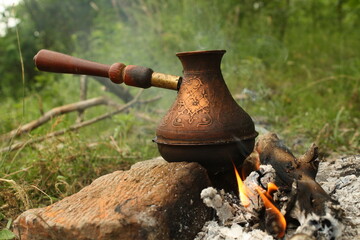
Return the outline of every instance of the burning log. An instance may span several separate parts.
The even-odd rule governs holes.
[[[318,156],[318,149],[316,145],[312,144],[307,152],[303,156],[296,158],[291,152],[274,133],[269,133],[259,137],[254,150],[259,154],[259,160],[261,164],[269,164],[275,169],[276,175],[275,183],[284,191],[289,193],[289,200],[284,207],[287,219],[293,218],[299,221],[300,226],[296,231],[302,233],[322,239],[335,239],[340,233],[342,228],[340,222],[342,212],[337,201],[333,200],[315,180],[319,165]]]
[[[215,209],[220,220],[208,222],[197,236],[196,240],[219,239],[275,239],[308,240],[316,239],[325,240],[334,240],[339,238],[345,222],[343,212],[338,202],[330,197],[315,179],[319,166],[317,146],[313,144],[303,156],[296,158],[291,152],[280,140],[276,134],[269,133],[259,137],[253,153],[245,160],[241,170],[242,180],[239,176],[239,200],[235,200],[227,193],[213,189],[204,189],[201,196],[206,205]],[[235,167],[235,174],[239,175]]]
[[[291,189],[294,181],[296,181],[299,192],[305,192],[299,198],[300,206],[301,210],[304,210],[306,215],[312,212],[322,216],[325,212],[324,207],[324,203],[331,200],[330,196],[325,192],[315,180],[319,163],[317,158],[318,156],[318,149],[316,145],[312,144],[307,152],[302,156],[297,159],[273,132],[265,135],[260,136],[255,146],[255,150],[259,155],[259,159],[260,163],[266,165],[270,164],[276,170],[276,184],[284,188]]]

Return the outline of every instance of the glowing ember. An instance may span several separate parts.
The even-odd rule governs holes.
[[[262,188],[258,187],[256,189],[257,191],[264,203],[268,217],[270,221],[271,227],[271,232],[276,233],[278,238],[282,238],[285,234],[286,226],[286,221],[284,217],[281,213],[266,196],[263,192],[264,191]],[[277,188],[275,184],[273,184],[276,188]]]

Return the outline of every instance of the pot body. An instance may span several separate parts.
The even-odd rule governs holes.
[[[237,165],[241,165],[244,159],[252,152],[257,134],[252,119],[235,101],[231,95],[224,81],[220,67],[222,57],[225,51],[223,50],[184,52],[177,54],[183,66],[183,79],[176,100],[157,128],[155,141],[158,145],[159,151],[163,158],[169,162],[178,161],[193,161],[198,162],[210,171],[215,172],[227,170],[233,168],[231,160]]]

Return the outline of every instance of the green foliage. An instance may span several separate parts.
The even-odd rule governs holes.
[[[93,8],[91,0],[74,1],[68,0],[61,1],[49,0],[23,0],[16,7],[11,7],[7,10],[12,14],[8,14],[3,20],[7,21],[10,17],[20,19],[18,26],[22,53],[25,65],[26,84],[25,88],[36,91],[48,84],[50,84],[58,77],[51,75],[44,75],[35,70],[34,65],[32,60],[35,54],[42,48],[52,49],[68,53],[74,52],[76,48],[86,51],[88,50],[89,35],[98,12]],[[15,28],[7,28],[5,36],[0,37],[0,70],[2,77],[0,88],[0,94],[9,97],[18,98],[22,97],[21,71],[19,54],[19,50],[17,46],[17,38]]]
[[[0,240],[10,240],[15,238],[16,237],[14,233],[10,230],[12,222],[12,221],[10,218],[7,222],[6,227],[0,230]],[[6,219],[5,215],[0,212],[0,221],[6,220]]]
[[[0,240],[10,240],[15,238],[16,237],[15,234],[8,229],[5,228],[5,229],[0,230]]]

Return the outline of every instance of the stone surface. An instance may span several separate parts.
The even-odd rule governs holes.
[[[129,171],[118,171],[98,178],[94,182],[77,193],[47,207],[29,210],[20,215],[14,223],[14,230],[22,240],[63,239],[75,239],[79,240],[102,239],[193,239],[211,215],[211,210],[204,205],[200,199],[200,191],[210,185],[206,170],[196,163],[168,163],[159,158],[134,164]]]

